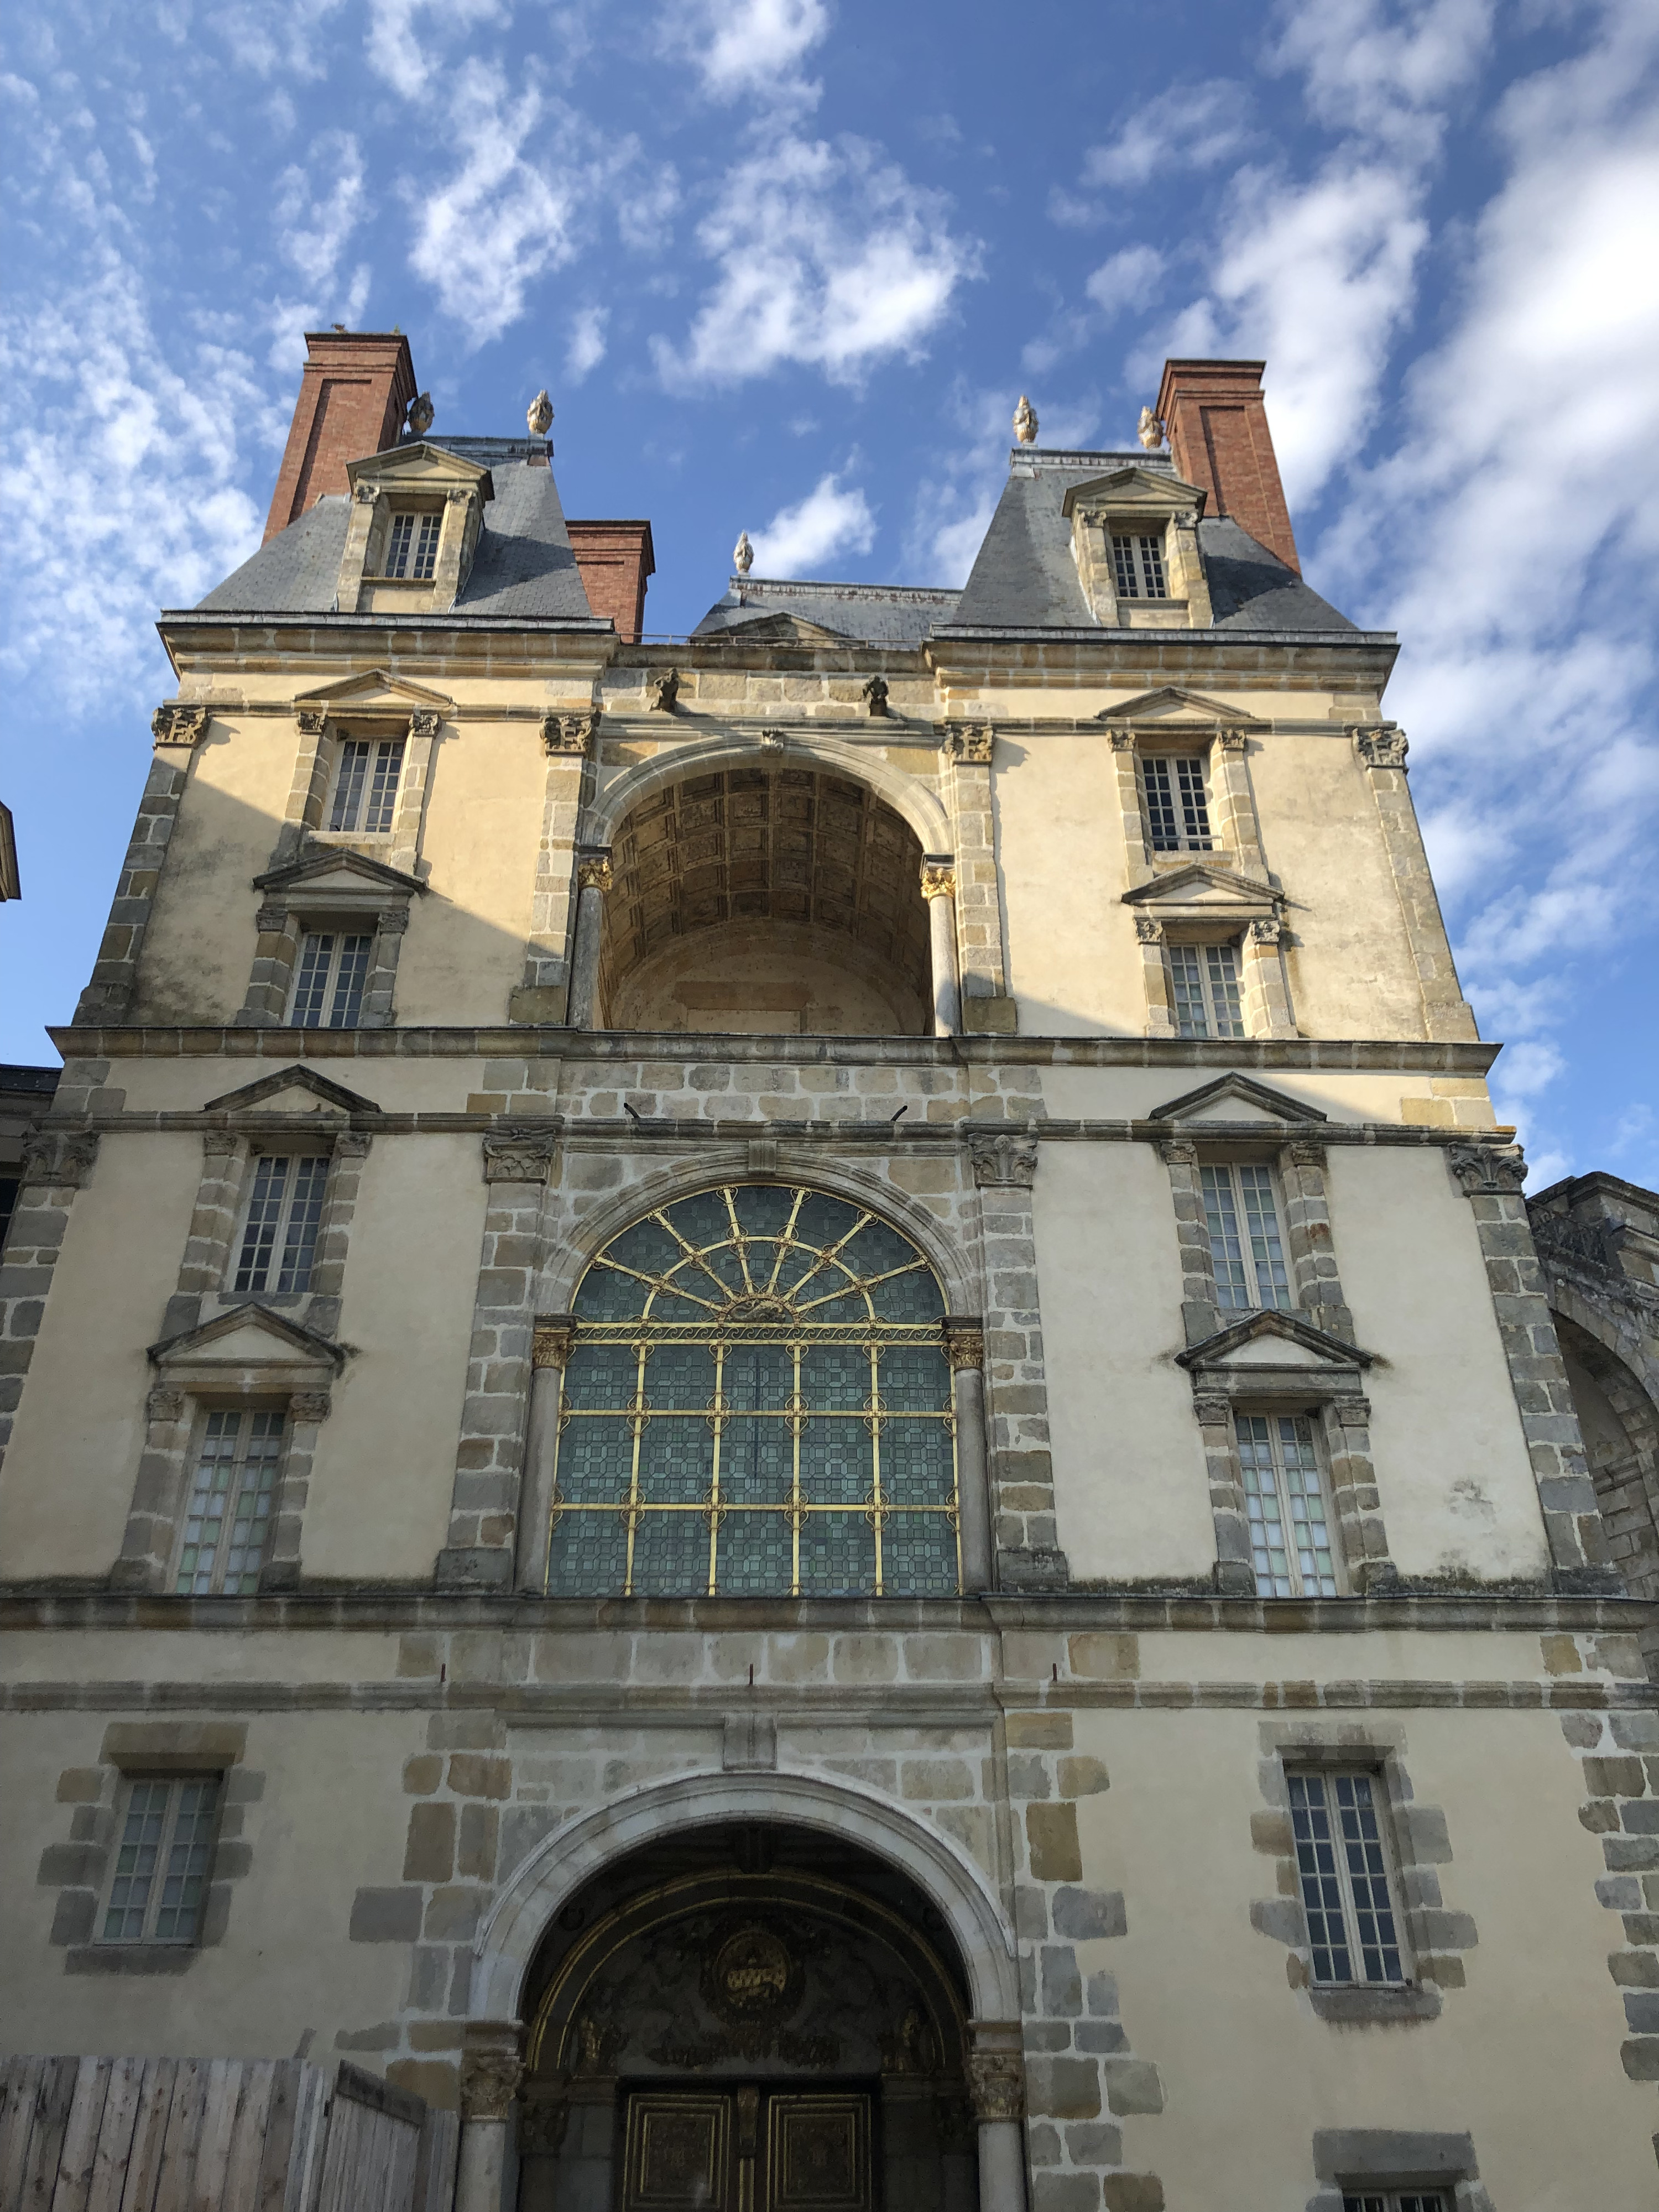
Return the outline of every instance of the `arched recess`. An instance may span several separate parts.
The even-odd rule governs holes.
[[[1568,1286],[1553,1286],[1556,1327],[1607,1536],[1608,1558],[1633,1597],[1659,1598],[1659,1407],[1620,1352],[1607,1343],[1597,1315]]]
[[[749,1822],[798,1826],[827,1839],[844,1838],[890,1863],[916,1885],[945,1921],[967,1981],[973,2017],[998,2023],[1019,2018],[1018,1967],[1011,1932],[984,1875],[946,1836],[915,1820],[878,1796],[844,1782],[783,1773],[750,1776],[720,1774],[686,1775],[625,1795],[546,1838],[509,1877],[475,1938],[471,1996],[473,2017],[486,2020],[518,2020],[530,1969],[545,1931],[580,1888],[617,1860],[675,1830]]]
[[[892,767],[873,750],[792,729],[776,751],[776,765],[809,769],[861,782],[909,825],[924,853],[948,853],[951,845],[951,823],[942,801],[923,782]],[[584,842],[595,846],[611,847],[623,819],[647,797],[676,782],[735,767],[754,767],[759,754],[752,737],[700,739],[678,746],[651,762],[629,769],[595,797],[584,818]]]

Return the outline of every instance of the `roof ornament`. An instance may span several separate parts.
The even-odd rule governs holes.
[[[1156,452],[1164,441],[1164,423],[1153,411],[1150,406],[1144,405],[1140,411],[1137,430],[1137,434],[1142,447],[1150,452]]]
[[[735,572],[740,576],[747,576],[752,567],[754,556],[753,549],[746,531],[742,530],[732,553],[732,558]]]
[[[1038,433],[1038,418],[1027,397],[1022,393],[1012,418],[1012,423],[1017,440],[1023,445],[1030,445],[1036,441]]]
[[[531,435],[535,438],[545,438],[554,419],[554,411],[548,392],[544,386],[538,392],[527,410],[526,422]]]
[[[429,391],[420,394],[410,402],[408,411],[408,428],[410,435],[416,439],[423,439],[433,425],[435,412]]]
[[[889,714],[889,685],[882,676],[875,673],[864,684],[860,695],[866,704],[871,718],[886,718]]]

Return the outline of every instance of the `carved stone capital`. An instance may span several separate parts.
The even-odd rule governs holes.
[[[223,1161],[236,1155],[242,1140],[238,1132],[227,1129],[212,1129],[203,1132],[203,1146],[204,1161]]]
[[[1291,1164],[1299,1169],[1323,1170],[1328,1164],[1328,1148],[1322,1142],[1314,1139],[1297,1138],[1291,1140],[1283,1147]]]
[[[1466,1197],[1483,1195],[1519,1195],[1522,1191],[1527,1170],[1522,1149],[1518,1146],[1461,1145],[1449,1147],[1447,1156],[1449,1168]]]
[[[985,1348],[982,1321],[978,1317],[946,1317],[943,1323],[945,1351],[952,1372],[983,1369]]]
[[[256,910],[255,920],[256,931],[261,935],[279,934],[286,928],[289,918],[289,910],[285,903],[278,902],[265,902]]]
[[[943,897],[953,897],[956,890],[956,876],[954,868],[947,865],[924,862],[921,872],[921,891],[925,901]]]
[[[1230,728],[1218,731],[1217,741],[1223,755],[1243,756],[1247,751],[1249,741],[1247,732],[1242,729]]]
[[[1378,726],[1351,728],[1350,735],[1366,768],[1406,770],[1408,745],[1405,733],[1395,723],[1385,723]]]
[[[1369,1427],[1371,1412],[1370,1401],[1363,1395],[1337,1397],[1330,1401],[1330,1410],[1339,1426],[1345,1430],[1364,1431]]]
[[[377,915],[377,931],[381,937],[397,936],[406,933],[409,926],[410,911],[407,901],[401,901],[396,904],[382,908]]]
[[[568,1364],[576,1339],[576,1323],[573,1316],[558,1316],[538,1321],[533,1332],[532,1348],[532,1365],[538,1368],[556,1368],[562,1370]]]
[[[373,1141],[370,1133],[355,1130],[344,1130],[337,1134],[331,1149],[335,1159],[361,1159],[368,1156]]]
[[[1270,917],[1258,917],[1250,921],[1248,929],[1249,939],[1252,944],[1267,948],[1276,948],[1281,940],[1281,926],[1277,919]]]
[[[439,732],[441,718],[437,710],[416,710],[410,717],[410,733],[414,738],[429,739],[435,738]]]
[[[379,487],[367,481],[361,481],[356,485],[354,496],[356,503],[372,506],[380,495]]]
[[[1133,919],[1138,941],[1144,945],[1161,946],[1164,942],[1164,927],[1161,920],[1155,916],[1138,913]]]
[[[1209,1394],[1195,1395],[1194,1401],[1194,1414],[1200,1426],[1206,1428],[1228,1428],[1231,1420],[1231,1403],[1224,1395]]]
[[[459,2086],[461,2112],[465,2122],[506,2122],[525,2070],[520,2046],[520,2024],[515,2021],[477,2021],[468,2023],[464,2032]]]
[[[320,738],[325,734],[328,716],[326,708],[298,708],[296,712],[296,720],[301,733],[309,737]]]
[[[595,890],[603,894],[611,890],[614,878],[612,862],[609,854],[579,860],[577,866],[578,882],[581,890]]]
[[[989,2122],[1019,2122],[1024,2116],[1024,2072],[1021,2057],[1014,2051],[975,2051],[967,2054],[966,2065],[970,2100],[976,2120]]]
[[[1037,1164],[1038,1144],[1035,1138],[1003,1133],[994,1137],[975,1136],[969,1138],[969,1148],[975,1186],[981,1188],[1033,1188]]]
[[[24,1145],[21,1182],[58,1188],[81,1188],[89,1175],[98,1153],[100,1138],[93,1132],[56,1132],[41,1129],[30,1133]]]
[[[1160,1141],[1159,1150],[1165,1164],[1194,1169],[1198,1164],[1198,1149],[1195,1142],[1187,1139],[1169,1139]]]
[[[290,1418],[295,1425],[318,1425],[328,1418],[331,1405],[331,1394],[325,1391],[295,1394],[289,1400]]]
[[[1127,753],[1132,754],[1135,751],[1137,740],[1132,729],[1114,728],[1109,732],[1109,741],[1111,750],[1115,753]]]
[[[592,714],[557,714],[550,712],[542,717],[540,728],[544,752],[550,757],[582,757],[591,753],[599,717]]]
[[[526,1131],[485,1135],[483,1143],[485,1182],[545,1182],[559,1141],[555,1132]]]
[[[944,751],[947,757],[960,765],[991,766],[993,761],[994,732],[990,725],[976,725],[950,731],[944,740]]]
[[[191,747],[204,735],[210,719],[210,709],[204,706],[184,706],[173,704],[160,707],[152,714],[151,725],[154,741],[157,747],[177,745]]]
[[[150,1390],[146,1398],[146,1416],[151,1423],[160,1425],[175,1423],[183,1418],[185,1407],[185,1395],[178,1389],[163,1387],[158,1387]]]

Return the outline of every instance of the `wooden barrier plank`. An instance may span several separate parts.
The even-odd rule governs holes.
[[[459,2159],[459,2121],[457,2112],[431,2107],[422,2125],[421,2151],[413,2196],[413,2212],[453,2212]]]
[[[132,2151],[144,2074],[144,2061],[127,2057],[113,2061],[94,2156],[85,2212],[120,2212],[123,2193]]]
[[[20,2201],[23,2212],[50,2212],[63,2142],[66,2131],[80,2066],[77,2057],[47,2057],[37,2091],[34,2117]]]
[[[80,2060],[52,2200],[52,2212],[85,2212],[113,2061],[89,2057]]]
[[[292,2151],[301,2069],[299,2060],[277,2061],[274,2067],[257,2191],[250,2200],[250,2212],[283,2212],[287,2193],[289,2160]]]
[[[155,2212],[188,2212],[188,2194],[204,2116],[209,2078],[209,2062],[188,2057],[178,2061],[178,2073],[168,2119],[155,2200]]]
[[[314,2065],[301,2065],[293,2143],[283,2201],[283,2212],[316,2212],[329,2106],[329,2080],[325,2069]]]
[[[272,2060],[244,2061],[242,2092],[239,2100],[234,2134],[226,2166],[222,2203],[225,2212],[254,2212],[258,2203],[262,2158],[265,2144],[276,2064]]]
[[[130,2162],[120,2201],[121,2212],[154,2212],[167,2129],[177,2086],[179,2062],[170,2057],[144,2061]]]
[[[0,2072],[0,2208],[20,2203],[40,2089],[46,2063],[40,2056],[19,2055],[4,2062]]]
[[[203,2121],[185,2199],[186,2212],[221,2212],[227,2165],[234,2130],[243,2078],[243,2068],[240,2061],[217,2059],[208,2062]]]

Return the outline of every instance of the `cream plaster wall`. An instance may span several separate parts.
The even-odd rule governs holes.
[[[1302,2206],[1314,2192],[1311,2136],[1319,2127],[1471,2131],[1484,2183],[1501,2212],[1638,2212],[1654,2203],[1651,2090],[1622,2075],[1620,1996],[1606,1971],[1610,1921],[1595,1896],[1602,1852],[1576,1818],[1583,1778],[1553,1715],[1490,1716],[1418,1711],[1388,1716],[1404,1737],[1403,1765],[1417,1800],[1445,1811],[1454,1860],[1438,1869],[1446,1908],[1474,1915],[1480,1942],[1463,1954],[1468,1986],[1447,1990],[1438,2021],[1360,2028],[1323,2022],[1286,1980],[1287,1948],[1250,1927],[1250,1901],[1273,1896],[1274,1861],[1251,1850],[1250,1814],[1267,1811],[1257,1773],[1263,1753],[1259,1715],[1077,1713],[1076,1747],[1105,1761],[1112,1786],[1079,1806],[1085,1883],[1125,1893],[1127,1936],[1079,1947],[1085,1970],[1115,1972],[1133,2051],[1159,2065],[1167,2099],[1163,2115],[1127,2123],[1127,2162],[1159,2172],[1169,2203],[1199,2212]],[[1312,1735],[1339,1741],[1334,1725],[1314,1723]]]
[[[182,1133],[103,1142],[89,1182],[75,1200],[0,1482],[0,1577],[102,1574],[120,1552],[145,1425],[145,1400],[154,1380],[145,1349],[160,1336],[167,1300],[175,1285],[204,1164],[200,1137]]]
[[[1180,1315],[1181,1284],[1172,1200],[1166,1166],[1151,1146],[1046,1146],[1034,1193],[1035,1237],[1046,1358],[1059,1540],[1076,1580],[1209,1577],[1216,1553],[1200,1437],[1193,1413],[1190,1382],[1171,1356],[1183,1346]]]
[[[1392,1554],[1403,1574],[1542,1577],[1549,1566],[1541,1514],[1479,1246],[1473,1207],[1455,1185],[1438,1152],[1333,1149],[1328,1170],[1334,1249],[1360,1346],[1379,1357],[1364,1382],[1373,1409],[1370,1433],[1381,1503]]]
[[[340,1337],[356,1351],[333,1389],[333,1411],[321,1430],[302,1537],[303,1572],[319,1579],[428,1579],[447,1536],[486,1198],[477,1138],[459,1135],[377,1139],[365,1161],[346,1273]]]
[[[1020,1030],[1030,1036],[1144,1035],[1147,1018],[1138,944],[1120,899],[1127,885],[1114,757],[1103,734],[1042,734],[1000,737],[992,787],[1007,933],[1009,988],[1018,1000]]]

